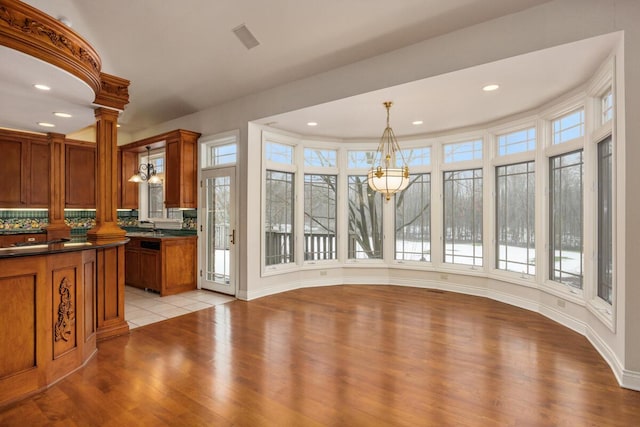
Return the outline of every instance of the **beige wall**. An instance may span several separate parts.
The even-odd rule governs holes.
[[[625,375],[624,382],[640,390],[640,265],[631,255],[640,253],[640,193],[637,189],[640,178],[640,100],[640,2],[636,0],[556,0],[528,10],[464,29],[308,78],[293,82],[166,123],[133,135],[137,139],[181,127],[200,132],[205,136],[240,128],[240,186],[239,250],[241,296],[251,297],[278,283],[305,280],[304,273],[296,272],[286,276],[262,278],[260,274],[260,253],[256,238],[260,235],[260,146],[254,146],[256,139],[249,136],[248,122],[264,117],[395,85],[429,77],[619,30],[624,30],[624,67],[618,71],[623,83],[624,99],[619,98],[618,125],[617,133],[621,152],[618,167],[622,174],[619,181],[618,244],[617,298],[618,318],[615,333],[603,327],[585,311],[575,314],[576,321],[583,322],[587,329],[585,333],[603,354],[618,376]],[[352,271],[327,276],[327,281],[350,281]],[[514,289],[511,303],[522,300],[524,307],[532,297]],[[376,277],[377,272],[355,273],[358,278]],[[482,280],[479,285],[487,288],[503,286]],[[546,296],[533,297],[539,308]],[[393,279],[395,274],[387,272],[386,276]]]

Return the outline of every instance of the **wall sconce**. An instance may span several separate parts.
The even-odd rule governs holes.
[[[150,147],[148,146],[146,147],[147,153],[147,163],[140,164],[137,171],[133,176],[128,179],[129,182],[133,182],[138,183],[147,182],[150,184],[157,184],[161,183],[161,178],[157,175],[155,170],[154,165],[149,162],[150,156]]]

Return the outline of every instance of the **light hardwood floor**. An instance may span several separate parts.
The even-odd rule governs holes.
[[[640,426],[640,393],[620,388],[608,366],[584,337],[537,314],[483,298],[429,290],[387,286],[339,286],[296,290],[248,302],[235,301],[135,329],[129,335],[100,342],[98,354],[87,366],[42,393],[0,409],[0,426],[17,426],[431,426]]]

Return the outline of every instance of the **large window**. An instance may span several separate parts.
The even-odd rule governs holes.
[[[395,222],[395,260],[430,261],[431,247],[430,217],[431,209],[431,176],[427,173],[421,174],[411,174],[410,179],[410,184],[405,190],[395,196],[396,207]]]
[[[382,211],[383,203],[381,195],[369,187],[366,175],[349,175],[348,180],[348,259],[382,259],[383,255],[382,246],[383,239],[382,224]]]
[[[535,163],[532,161],[523,163],[496,167],[496,268],[531,275],[535,275]]]
[[[294,177],[295,173],[267,170],[265,188],[265,265],[285,264],[294,262]]]
[[[475,266],[482,266],[482,236],[483,232],[482,227],[482,169],[472,169],[470,170],[452,171],[444,172],[444,228],[443,232],[444,238],[444,261],[448,263],[465,264]]]
[[[550,252],[550,279],[577,288],[582,288],[583,276],[583,152],[581,150],[553,157],[550,160]]]
[[[150,155],[148,162],[152,164],[156,173],[161,179],[161,183],[148,183],[148,218],[163,218],[164,216],[164,152],[157,154]]]
[[[321,174],[305,174],[304,181],[304,260],[320,260],[335,259],[337,252],[336,229],[336,219],[337,205],[336,201],[337,187],[337,176]]]
[[[613,174],[612,139],[610,135],[609,137],[598,143],[597,154],[598,152],[598,207],[597,211],[598,239],[597,245],[598,259],[598,278],[597,295],[608,303],[612,303],[613,277],[613,218],[612,214],[613,202]]]

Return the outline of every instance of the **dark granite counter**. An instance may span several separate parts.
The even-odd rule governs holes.
[[[59,253],[81,251],[89,249],[107,248],[122,245],[127,243],[129,239],[107,243],[98,244],[86,241],[86,239],[79,239],[60,239],[30,244],[21,245],[4,248],[0,248],[0,259],[7,258],[13,258],[26,256],[43,255]]]
[[[0,235],[7,235],[26,234],[36,234],[45,233],[47,232],[43,229],[0,229]]]

